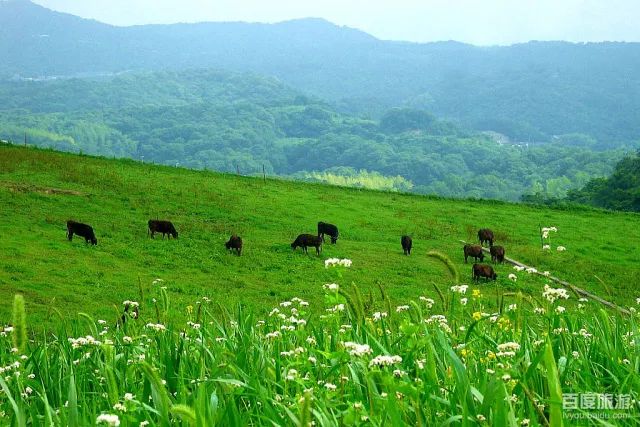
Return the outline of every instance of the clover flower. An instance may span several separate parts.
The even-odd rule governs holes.
[[[407,311],[411,308],[410,307],[409,305],[401,305],[396,308],[396,312],[401,313],[399,312]]]
[[[513,281],[516,282],[517,280],[517,276],[515,274],[511,273],[508,275],[508,279]]]
[[[148,323],[145,327],[157,331],[165,331],[166,329],[165,325],[161,324]]]
[[[558,252],[566,251],[566,247],[562,246],[559,246],[556,248]]]

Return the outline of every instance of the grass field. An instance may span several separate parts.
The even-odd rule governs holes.
[[[247,425],[490,426],[639,425],[640,345],[637,250],[640,239],[640,216],[587,210],[560,211],[485,201],[459,201],[215,174],[0,145],[0,248],[0,425],[31,426],[243,426]],[[629,315],[604,310],[597,302],[580,299],[561,288],[547,288],[543,277],[518,271],[515,283],[506,277],[515,270],[505,265],[498,266],[498,282],[461,285],[452,279],[452,270],[460,270],[463,281],[469,281],[470,264],[464,266],[460,239],[473,240],[479,227],[491,227],[509,255],[631,309]],[[336,223],[342,232],[337,245],[326,245],[321,256],[292,251],[289,244],[300,232],[314,232],[318,219]],[[65,221],[71,218],[94,225],[99,245],[65,240]],[[148,218],[171,218],[181,234],[178,240],[149,239],[145,231]],[[223,244],[233,231],[243,236],[246,248],[241,258],[227,253]],[[541,250],[539,225],[558,227],[551,235],[551,251]],[[398,237],[406,232],[414,237],[412,256],[403,256]],[[125,300],[140,307],[140,317],[126,316],[119,322]],[[327,257],[349,258],[353,265],[324,268]],[[444,256],[426,256],[429,250],[439,250]]]
[[[492,228],[509,255],[622,305],[630,305],[639,294],[640,270],[637,257],[640,244],[640,215],[588,210],[556,210],[488,201],[450,200],[283,181],[186,170],[118,160],[87,157],[2,144],[0,148],[0,321],[9,322],[10,302],[16,292],[24,294],[32,326],[50,325],[53,309],[72,314],[83,312],[115,321],[123,300],[151,299],[158,292],[152,280],[160,277],[175,301],[171,315],[185,317],[183,306],[205,295],[228,309],[240,304],[262,313],[282,300],[301,295],[315,303],[323,298],[317,283],[339,282],[345,288],[357,286],[364,299],[381,284],[394,302],[436,295],[433,283],[445,289],[452,282],[441,262],[426,256],[427,251],[439,250],[453,259],[464,281],[470,281],[471,264],[463,264],[461,239],[475,241],[478,227]],[[319,220],[334,223],[341,229],[337,245],[326,244],[321,256],[292,251],[289,245],[300,232],[314,233]],[[522,273],[516,283],[506,279],[512,268],[499,265],[497,286],[506,291],[540,292],[545,280]],[[93,247],[76,238],[71,244],[65,239],[67,218],[88,223],[95,228],[99,244]],[[151,217],[172,220],[181,234],[178,240],[148,239],[146,224]],[[223,244],[234,231],[246,242],[242,257],[228,254]],[[325,257],[350,258],[354,266],[339,274],[323,266]],[[538,226],[557,226],[558,232],[551,235],[552,251],[542,252]],[[410,257],[403,256],[399,240],[404,233],[413,235],[414,249]],[[494,283],[486,285],[488,295],[496,292]],[[564,253],[554,250],[558,244],[568,248]],[[153,313],[141,312],[142,317],[153,317]]]

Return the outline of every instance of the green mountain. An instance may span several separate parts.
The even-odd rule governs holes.
[[[2,249],[0,260],[0,323],[9,322],[11,298],[16,292],[25,295],[30,325],[56,322],[55,309],[68,313],[84,312],[108,320],[121,310],[123,300],[140,300],[166,286],[172,297],[171,318],[184,318],[186,305],[205,295],[229,309],[239,302],[261,313],[294,296],[303,296],[319,309],[323,306],[322,283],[356,284],[365,299],[382,284],[394,302],[403,303],[423,295],[438,299],[432,281],[444,290],[452,281],[441,261],[425,256],[429,250],[438,250],[450,257],[465,283],[470,281],[471,264],[464,264],[461,240],[476,241],[478,228],[491,227],[508,256],[550,272],[576,285],[603,296],[602,278],[612,300],[628,306],[638,293],[633,284],[640,282],[635,249],[640,245],[640,215],[604,212],[588,209],[558,210],[490,201],[463,201],[269,179],[263,179],[145,164],[124,159],[113,160],[0,144],[0,202]],[[291,250],[290,244],[299,233],[315,233],[318,220],[336,224],[341,232],[337,245],[325,244],[320,257]],[[547,278],[515,272],[509,265],[496,265],[500,292],[520,291],[538,296]],[[99,245],[88,245],[80,238],[67,242],[65,225],[68,218],[93,225]],[[171,219],[179,232],[179,239],[149,239],[146,228],[149,218]],[[243,256],[228,254],[223,244],[234,231],[244,239]],[[325,268],[323,260],[332,257],[352,259],[353,266],[340,272]],[[557,226],[549,242],[554,250],[542,251],[538,226]],[[401,254],[400,235],[412,234],[414,246],[410,258]],[[491,305],[494,286],[479,285]],[[506,277],[514,272],[520,277],[516,284]],[[141,314],[146,319],[156,318],[150,310]],[[164,283],[150,285],[155,278],[164,279]],[[568,249],[562,253],[554,249],[561,245]]]
[[[23,0],[0,1],[0,75],[9,78],[37,78],[49,76],[74,76],[106,74],[132,70],[215,68],[274,76],[299,90],[331,101],[339,110],[379,118],[391,107],[407,107],[426,110],[441,118],[456,121],[471,129],[499,132],[519,141],[535,142],[578,133],[607,148],[639,140],[640,130],[640,45],[636,43],[592,43],[534,42],[504,47],[478,47],[452,42],[422,44],[382,41],[362,32],[316,19],[306,19],[275,24],[213,23],[116,27],[52,11]]]
[[[476,197],[518,200],[521,194],[539,192],[552,197],[563,197],[569,189],[581,187],[591,178],[603,176],[611,172],[613,164],[623,156],[624,150],[594,151],[594,146],[562,140],[540,145],[500,144],[490,137],[439,119],[423,111],[406,108],[388,110],[378,122],[341,113],[325,102],[298,92],[274,78],[209,70],[175,72],[126,73],[113,77],[0,82],[0,139],[12,140],[61,150],[106,156],[127,157],[149,162],[247,174],[274,174],[324,182],[461,197]]]

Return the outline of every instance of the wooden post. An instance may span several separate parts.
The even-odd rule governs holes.
[[[262,164],[263,178],[263,182],[266,183],[266,175],[265,168],[264,164]]]
[[[236,164],[236,171],[237,175],[240,175],[239,166],[240,165]]]
[[[544,241],[543,237],[542,228],[540,224],[539,225],[539,230],[541,242],[541,249],[544,250]]]
[[[24,146],[27,146],[27,134],[25,131],[24,138]]]

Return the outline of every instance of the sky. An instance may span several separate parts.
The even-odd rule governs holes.
[[[277,22],[298,18],[313,17],[323,18],[336,24],[360,29],[381,39],[423,42],[454,40],[479,45],[505,45],[533,40],[564,40],[576,42],[603,41],[640,41],[640,0],[634,0],[242,0],[33,0],[46,7],[115,25],[214,21]]]

